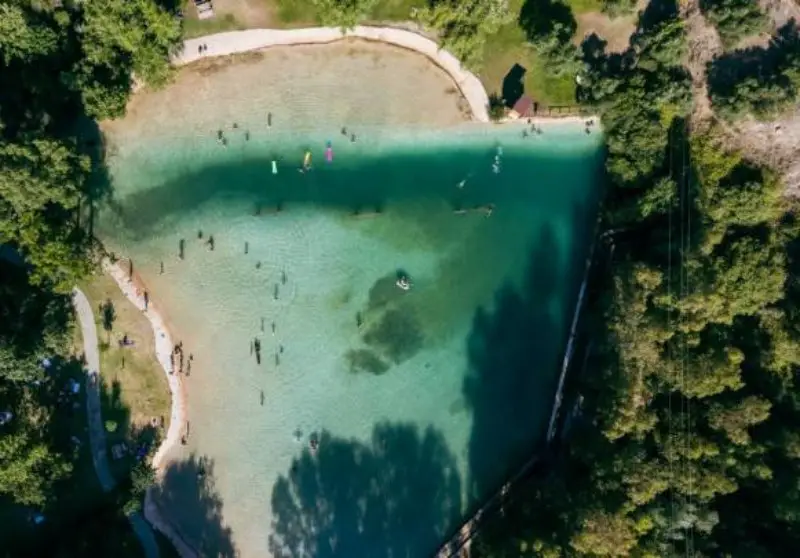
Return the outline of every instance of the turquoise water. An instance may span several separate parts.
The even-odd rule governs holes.
[[[559,364],[596,209],[601,164],[598,134],[586,135],[580,125],[552,125],[542,135],[522,138],[520,127],[466,124],[437,131],[360,126],[355,144],[336,129],[305,134],[226,126],[227,148],[216,142],[216,134],[151,134],[145,142],[117,137],[110,163],[114,198],[100,213],[97,230],[110,249],[130,257],[193,362],[188,384],[190,434],[187,445],[176,449],[160,500],[186,538],[206,555],[279,556],[427,556],[527,455],[546,427]],[[305,148],[312,151],[313,167],[307,174],[298,171]],[[414,286],[405,292],[394,284],[399,273],[408,274]],[[325,163],[324,148],[332,142],[334,162]],[[260,343],[260,364],[253,353],[255,339]],[[500,151],[500,173],[491,169]],[[270,161],[277,160],[278,174],[271,174]],[[183,240],[184,260],[177,257]]]

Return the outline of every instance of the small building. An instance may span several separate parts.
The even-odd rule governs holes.
[[[523,95],[525,96],[520,97],[514,105],[509,113],[509,118],[516,119],[532,117],[535,113],[536,104],[530,97]]]

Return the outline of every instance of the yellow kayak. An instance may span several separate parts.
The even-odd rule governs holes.
[[[305,152],[303,166],[308,169],[311,165],[311,151],[308,150]]]

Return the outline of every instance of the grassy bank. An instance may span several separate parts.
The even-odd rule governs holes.
[[[102,410],[109,450],[117,444],[124,443],[132,450],[144,442],[151,447],[168,427],[171,405],[169,388],[163,371],[155,356],[153,332],[148,320],[122,293],[112,278],[99,273],[81,286],[94,309],[99,340],[101,377],[104,387],[101,398]],[[110,452],[110,460],[115,474],[119,478],[125,477],[132,462],[131,455],[115,460]]]

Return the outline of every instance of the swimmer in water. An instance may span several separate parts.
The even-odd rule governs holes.
[[[461,181],[457,184],[457,187],[461,189],[462,188],[464,187],[466,183],[466,179],[465,179]]]

